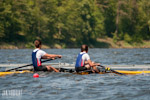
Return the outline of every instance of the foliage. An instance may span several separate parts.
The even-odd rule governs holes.
[[[36,39],[40,39],[46,44],[52,46],[56,44],[60,44],[64,47],[76,47],[84,43],[85,44],[91,45],[95,44],[97,38],[110,37],[114,39],[114,43],[120,40],[124,40],[129,43],[140,42],[143,40],[150,40],[150,4],[149,0],[0,0],[0,42],[13,43],[19,43],[17,42],[27,43],[26,47],[32,47],[31,43]]]

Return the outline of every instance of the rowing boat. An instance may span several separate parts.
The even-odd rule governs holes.
[[[133,75],[146,74],[150,74],[150,70],[143,70],[145,71],[141,70],[139,71],[135,71],[121,70],[114,70],[120,73],[122,73],[126,75]],[[25,70],[21,71],[17,71],[9,72],[0,72],[0,76],[3,76],[12,74],[16,74],[29,73],[33,73],[33,71]],[[91,71],[86,71],[78,72],[78,73],[71,69],[67,69],[67,71],[64,71],[65,73],[68,72],[70,73],[82,75],[93,74],[93,72]],[[100,72],[95,74],[101,74],[114,73],[109,71],[107,72]]]

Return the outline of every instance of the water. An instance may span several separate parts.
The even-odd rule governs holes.
[[[48,99],[52,100],[56,99],[57,100],[149,100],[150,96],[150,75],[145,74],[145,75],[124,76],[120,76],[113,74],[104,74],[102,75],[98,74],[82,75],[78,75],[67,73],[53,73],[55,72],[50,73],[46,72],[46,73],[39,72],[40,78],[33,78],[33,73],[19,74],[9,75],[4,77],[0,77],[0,100],[8,100],[12,99],[17,100],[48,100]],[[96,62],[100,62],[102,64],[116,64],[120,65],[124,64],[129,65],[127,64],[143,65],[150,64],[150,49],[90,49],[89,54],[92,60]],[[26,63],[31,64],[31,55],[32,49],[20,49],[18,50],[0,50],[0,54],[1,58],[0,62],[1,64],[16,63]],[[46,49],[45,51],[48,53],[59,54],[63,55],[63,58],[52,61],[53,62],[62,62],[71,63],[75,62],[75,58],[80,50],[78,49]]]

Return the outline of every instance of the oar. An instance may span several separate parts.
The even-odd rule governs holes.
[[[109,70],[117,74],[121,75],[125,75],[125,74],[118,72],[112,69]],[[107,67],[100,65],[100,67],[105,68]]]
[[[2,72],[6,72],[14,70],[25,67],[32,66],[34,64],[29,64],[27,65],[26,65],[18,67],[12,69],[8,69],[8,70]],[[53,59],[53,58],[42,61],[41,62],[43,63],[49,61],[56,59],[57,59],[57,57],[55,58]]]

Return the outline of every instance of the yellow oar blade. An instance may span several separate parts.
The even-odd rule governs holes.
[[[3,76],[12,74],[25,73],[31,73],[33,71],[25,70],[24,71],[20,71],[8,72],[0,72],[0,76]]]
[[[115,70],[118,72],[128,75],[133,75],[142,74],[146,74],[150,73],[150,70],[144,71],[132,71],[120,70]]]

